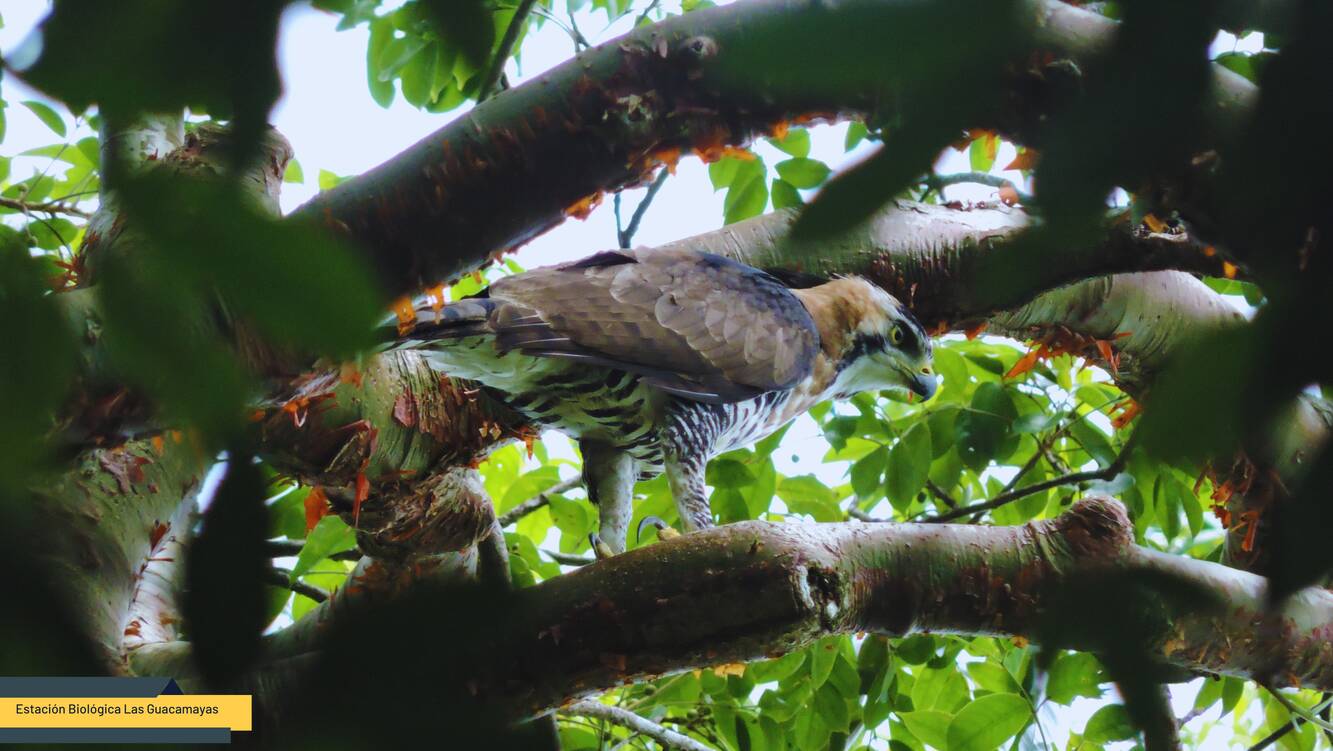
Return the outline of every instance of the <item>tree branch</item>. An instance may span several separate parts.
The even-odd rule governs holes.
[[[1244,677],[1265,676],[1310,688],[1333,687],[1333,666],[1322,635],[1333,623],[1333,594],[1317,588],[1307,589],[1272,611],[1263,578],[1208,562],[1181,558],[1133,545],[1133,526],[1120,503],[1101,497],[1086,497],[1058,518],[1017,527],[903,524],[885,525],[744,522],[706,530],[622,554],[514,593],[514,601],[503,603],[505,628],[480,634],[467,648],[476,657],[455,668],[471,680],[477,697],[519,717],[533,715],[569,699],[643,677],[783,654],[829,634],[865,632],[899,636],[916,631],[1018,635],[1039,640],[1065,595],[1096,579],[1120,575],[1129,581],[1178,580],[1220,599],[1217,610],[1199,609],[1194,595],[1182,600],[1163,590],[1145,645],[1155,660],[1179,668]],[[1090,636],[1066,631],[1061,645],[1077,649],[1097,649]]]
[[[317,602],[324,602],[329,598],[329,594],[322,589],[290,577],[290,571],[283,569],[273,568],[266,574],[265,581],[272,586],[288,589],[297,594],[303,595]]]
[[[917,519],[923,523],[940,523],[993,510],[1033,494],[1057,487],[1096,480],[1110,480],[1123,471],[1134,441],[1131,435],[1113,462],[1100,469],[1067,474],[1004,492],[984,502],[953,509],[945,513]]]
[[[496,52],[478,89],[476,99],[478,104],[486,100],[491,94],[502,75],[504,67],[512,53],[515,44],[527,20],[528,15],[535,4],[536,0],[521,0],[501,40]]]
[[[31,202],[15,199],[0,197],[0,207],[10,208],[24,213],[35,212],[45,213],[53,215],[63,214],[85,218],[91,217],[92,213],[69,204],[54,202]]]
[[[631,217],[628,227],[623,230],[618,229],[617,237],[619,247],[623,249],[631,248],[633,237],[637,232],[641,222],[657,193],[670,175],[670,170],[664,168],[660,170],[657,176],[649,187],[644,197],[637,206]]]
[[[712,751],[709,747],[689,737],[664,727],[628,710],[594,701],[583,700],[574,702],[559,709],[563,714],[601,719],[627,728],[636,733],[647,736],[668,748],[690,751]]]
[[[941,175],[932,173],[924,178],[923,183],[928,186],[928,191],[939,192],[943,197],[943,188],[951,185],[973,183],[998,188],[1012,188],[1019,203],[1026,205],[1032,203],[1032,195],[1019,189],[1013,181],[999,176],[981,172],[967,172]]]
[[[576,477],[562,481],[536,496],[520,503],[498,518],[499,527],[504,528],[516,522],[523,517],[549,504],[549,496],[561,494],[582,485],[582,477]]]

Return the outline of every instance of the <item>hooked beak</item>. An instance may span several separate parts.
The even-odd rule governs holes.
[[[921,397],[922,401],[927,401],[934,395],[938,388],[938,378],[928,366],[912,375],[908,382],[907,386],[911,392]]]

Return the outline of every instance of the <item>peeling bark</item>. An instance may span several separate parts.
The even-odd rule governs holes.
[[[113,449],[94,449],[79,455],[71,470],[33,493],[34,529],[59,530],[46,554],[48,564],[72,601],[82,607],[87,631],[111,673],[124,672],[126,651],[148,639],[174,632],[175,609],[170,600],[171,562],[163,559],[175,556],[179,541],[188,535],[188,518],[206,468],[206,459],[195,444],[177,432],[151,440],[135,441]]]

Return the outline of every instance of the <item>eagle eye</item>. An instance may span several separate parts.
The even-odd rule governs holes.
[[[904,334],[902,328],[898,326],[894,326],[891,331],[890,336],[892,344],[896,346],[902,344],[904,338]]]

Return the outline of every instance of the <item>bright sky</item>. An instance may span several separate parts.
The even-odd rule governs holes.
[[[388,159],[467,111],[463,108],[440,115],[417,110],[398,96],[390,108],[382,109],[371,99],[365,81],[366,27],[336,32],[337,17],[300,5],[287,10],[280,34],[280,63],[285,92],[269,120],[293,143],[306,183],[285,185],[281,204],[287,212],[315,194],[321,168],[343,176],[358,174]],[[704,165],[693,157],[681,160],[677,174],[666,181],[634,240],[637,245],[658,245],[721,227],[723,193],[714,193]],[[616,245],[614,216],[609,198],[585,221],[571,220],[527,245],[515,258],[526,267],[546,265],[581,257]],[[798,419],[774,457],[780,472],[790,475],[814,473],[827,483],[845,482],[847,463],[820,464],[828,447],[811,419]],[[48,101],[9,75],[3,81],[8,130],[0,149],[0,155],[14,156],[25,150],[55,142],[58,138],[20,103],[24,99]],[[570,58],[575,48],[561,27],[549,22],[525,41],[521,66],[511,60],[508,73],[515,85]],[[35,0],[0,0],[0,53],[10,53],[47,12],[49,4]],[[836,170],[872,150],[865,143],[851,154],[843,154],[844,124],[813,129],[811,157],[823,160]],[[579,28],[594,45],[630,30],[633,15],[607,27],[605,14],[584,12],[577,15]],[[1240,41],[1224,32],[1213,46],[1213,55],[1236,48],[1254,52],[1262,46],[1262,35],[1253,34]],[[947,189],[949,198],[957,200],[995,199],[996,190],[985,186],[958,185]],[[1053,724],[1064,730],[1082,727],[1083,719],[1097,704],[1082,701]],[[47,167],[47,158],[16,157],[10,179],[22,179]],[[941,172],[970,172],[967,153],[947,150],[937,166]],[[550,433],[545,440],[555,456],[573,456],[567,440]],[[1195,691],[1172,690],[1178,716],[1187,712]],[[770,166],[787,156],[762,142],[754,148]],[[626,222],[645,190],[626,191],[623,213]],[[73,140],[94,133],[64,113]],[[1005,146],[995,165],[1006,165],[1014,156],[1011,146]],[[993,171],[1022,185],[1020,172]],[[679,0],[661,5],[678,13]]]

